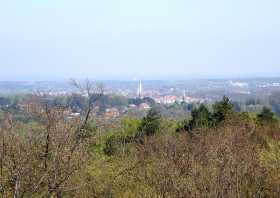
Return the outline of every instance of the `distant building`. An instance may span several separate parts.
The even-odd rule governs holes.
[[[205,99],[201,98],[198,98],[187,96],[185,97],[184,98],[184,102],[189,103],[201,103],[205,102]]]
[[[230,85],[234,87],[237,87],[246,88],[250,85],[246,82],[236,82],[230,81]]]
[[[80,113],[71,113],[70,115],[74,117],[79,117],[80,115]]]
[[[130,108],[134,109],[138,107],[134,104],[130,104],[129,107]]]
[[[119,110],[116,108],[110,108],[106,109],[105,113],[105,117],[108,118],[115,118],[119,116],[120,114]]]
[[[171,95],[169,96],[165,96],[164,98],[164,102],[162,103],[167,104],[171,104],[176,102],[177,98],[176,96]]]
[[[81,116],[81,114],[77,112],[72,112],[72,110],[70,109],[68,109],[64,111],[64,116],[69,120],[76,118],[80,118]]]
[[[170,95],[166,95],[166,96],[154,98],[154,99],[157,103],[164,104],[171,104],[176,102],[177,100],[177,96]]]
[[[139,109],[144,110],[149,110],[151,108],[149,104],[145,103],[141,103],[139,106]]]

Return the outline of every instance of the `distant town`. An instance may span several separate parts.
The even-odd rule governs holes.
[[[280,90],[280,78],[256,78],[254,79],[220,79],[198,80],[172,81],[144,81],[140,80],[130,81],[105,81],[97,83],[102,84],[103,96],[94,102],[94,108],[92,113],[99,117],[111,119],[126,115],[132,115],[138,117],[142,117],[150,109],[156,106],[161,108],[162,113],[168,117],[180,118],[189,115],[193,108],[201,104],[211,105],[225,96],[229,97],[233,103],[236,111],[259,112],[265,106],[270,107],[275,113],[280,114],[280,110],[278,101]],[[24,99],[26,95],[39,95],[52,106],[65,106],[69,107],[68,117],[78,117],[83,113],[86,106],[83,97],[78,96],[78,90],[67,81],[21,82],[6,82],[2,81],[0,84],[0,106],[2,110],[8,108],[13,110],[25,108],[26,103]],[[94,100],[94,96],[90,99]]]
[[[156,103],[165,104],[171,104],[176,102],[197,103],[212,102],[220,99],[224,94],[236,101],[243,100],[249,98],[260,98],[269,97],[274,92],[280,90],[280,78],[261,78],[247,79],[223,79],[195,80],[173,81],[102,81],[105,94],[114,94],[131,98],[141,98],[148,97],[153,99]],[[70,95],[75,91],[68,81],[44,81],[38,82],[26,81],[18,82],[0,81],[0,94],[4,95],[15,94],[27,94],[34,93],[47,94],[53,96],[65,96]]]

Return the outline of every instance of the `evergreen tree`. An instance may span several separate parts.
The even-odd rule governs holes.
[[[159,111],[154,108],[152,108],[148,113],[142,120],[139,129],[140,133],[143,134],[143,133],[148,136],[152,136],[153,135],[159,130],[160,126],[160,122],[161,116]]]
[[[274,114],[269,108],[265,107],[263,108],[261,113],[257,115],[257,122],[261,124],[272,122],[274,122],[275,121],[274,116]]]
[[[217,102],[213,105],[213,120],[215,125],[217,125],[225,120],[227,116],[228,116],[234,112],[234,108],[232,103],[228,97],[224,96],[222,100],[223,101]]]
[[[212,117],[211,113],[206,106],[202,104],[202,105],[198,106],[200,107],[195,109],[191,112],[192,118],[192,120],[190,122],[190,128],[199,127],[208,127],[212,125]]]

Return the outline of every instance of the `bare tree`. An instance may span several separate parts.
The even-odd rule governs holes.
[[[25,104],[25,108],[28,114],[32,116],[36,121],[33,125],[27,127],[21,123],[13,123],[11,117],[7,117],[6,121],[1,127],[1,144],[0,148],[1,156],[0,167],[1,181],[0,190],[2,198],[9,197],[17,198],[22,197],[60,197],[77,189],[77,186],[72,180],[86,165],[88,161],[88,146],[90,142],[87,125],[90,120],[93,102],[91,98],[93,94],[103,95],[103,87],[93,85],[95,84],[87,80],[84,86],[74,80],[72,83],[79,91],[83,95],[87,98],[87,108],[85,114],[79,117],[70,117],[67,107],[60,107],[50,108],[47,103],[43,103],[39,96],[34,96]]]

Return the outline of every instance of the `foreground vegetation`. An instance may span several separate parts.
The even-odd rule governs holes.
[[[67,117],[67,108],[55,107],[51,108],[38,97],[33,97],[25,106],[26,117],[32,118],[30,122],[15,121],[11,114],[7,114],[1,126],[0,147],[1,158],[0,165],[0,197],[7,197],[134,197],[164,197],[168,198],[189,197],[279,197],[280,191],[280,137],[279,122],[272,112],[266,108],[256,116],[246,113],[235,112],[230,100],[224,96],[222,101],[215,103],[209,110],[206,106],[202,105],[192,110],[192,116],[178,121],[162,117],[158,109],[151,109],[143,119],[127,117],[118,120],[110,120],[108,125],[103,123],[102,128],[99,122],[91,117],[92,102],[88,100],[86,104],[87,108],[82,117]],[[85,88],[88,98],[92,95],[89,85]]]

